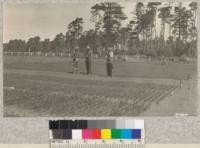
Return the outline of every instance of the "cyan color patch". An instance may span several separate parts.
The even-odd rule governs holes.
[[[132,130],[130,129],[122,129],[121,131],[121,135],[122,139],[132,139]]]

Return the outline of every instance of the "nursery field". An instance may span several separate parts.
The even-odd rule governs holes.
[[[195,62],[187,63],[174,63],[170,62],[163,65],[158,61],[144,61],[126,62],[118,60],[114,62],[113,77],[107,77],[106,74],[105,59],[94,59],[92,65],[92,75],[86,75],[84,59],[79,60],[79,65],[80,69],[79,74],[72,74],[72,63],[70,58],[62,57],[44,57],[12,56],[4,56],[4,116],[9,117],[27,117],[72,116],[137,116],[142,115],[146,112],[150,111],[152,106],[157,108],[159,106],[166,100],[171,103],[171,108],[174,108],[174,115],[176,112],[176,108],[186,113],[193,114],[196,112],[195,103],[196,105],[196,98],[190,98],[182,93],[186,91],[195,92],[195,83],[192,81],[196,79],[197,70]],[[170,111],[165,111],[162,115],[171,115]],[[181,101],[189,105],[186,109],[184,105],[181,106]],[[147,115],[158,115],[156,114],[150,113]],[[170,99],[176,96],[176,99]]]

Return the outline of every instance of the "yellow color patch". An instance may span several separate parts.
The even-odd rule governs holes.
[[[111,129],[101,129],[101,139],[111,139]]]

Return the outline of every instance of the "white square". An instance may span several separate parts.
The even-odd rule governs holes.
[[[76,129],[72,130],[72,139],[82,139],[82,130],[79,130]]]
[[[137,129],[144,129],[144,120],[140,119],[136,119],[134,123],[134,128]]]

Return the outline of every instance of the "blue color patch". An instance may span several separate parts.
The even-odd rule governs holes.
[[[141,129],[133,129],[132,132],[132,138],[135,139],[141,139]]]
[[[121,138],[124,139],[132,139],[132,130],[130,129],[122,129],[121,132]]]

